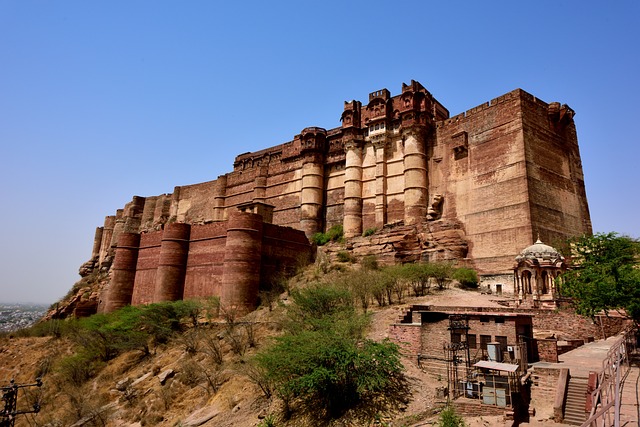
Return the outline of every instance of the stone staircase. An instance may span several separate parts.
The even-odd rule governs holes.
[[[587,420],[587,414],[585,411],[588,378],[571,377],[568,384],[564,410],[564,423],[574,425],[581,425]]]

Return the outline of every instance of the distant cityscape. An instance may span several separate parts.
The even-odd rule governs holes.
[[[48,308],[48,305],[32,304],[10,304],[0,303],[0,332],[10,332],[30,326],[39,320],[46,312]]]

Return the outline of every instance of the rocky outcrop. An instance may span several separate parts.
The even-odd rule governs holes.
[[[101,293],[103,289],[109,282],[109,276],[105,273],[100,274],[91,274],[84,277],[74,285],[67,295],[58,302],[52,305],[47,314],[43,317],[43,321],[54,319],[62,319],[73,316],[78,317],[85,317],[96,313]]]
[[[381,264],[388,264],[424,261],[465,260],[468,250],[468,244],[465,238],[465,233],[460,223],[443,219],[439,220],[406,225],[401,222],[389,225],[369,236],[349,239],[344,245],[334,245],[326,248],[329,253],[346,249],[352,252],[356,259],[371,255],[376,257]]]

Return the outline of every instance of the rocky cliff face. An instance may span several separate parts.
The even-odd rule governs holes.
[[[466,259],[468,247],[464,231],[458,222],[440,219],[440,220],[408,225],[400,223],[389,225],[367,237],[357,237],[349,240],[346,244],[346,249],[350,250],[356,258],[373,255],[383,264],[403,263],[421,261],[442,261],[453,260],[462,261]]]
[[[75,283],[66,296],[56,303],[52,305],[42,320],[61,319],[67,318],[72,316],[79,317],[89,316],[96,313],[100,297],[102,290],[109,284],[109,276],[108,272],[101,272],[83,276],[82,279]]]

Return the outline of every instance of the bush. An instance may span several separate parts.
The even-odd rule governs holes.
[[[97,363],[85,354],[79,354],[67,357],[61,360],[57,367],[57,371],[61,375],[61,379],[65,382],[75,387],[79,387],[95,375],[97,367]]]
[[[317,233],[313,235],[311,239],[313,243],[318,244],[316,245],[321,246],[331,241],[342,241],[343,237],[343,226],[340,224],[332,226],[326,233]]]
[[[378,270],[379,268],[378,262],[376,257],[374,256],[376,255],[368,255],[364,257],[363,257],[361,261],[361,264],[364,270]]]
[[[473,288],[477,288],[479,280],[476,271],[468,268],[463,267],[455,270],[453,274],[453,278],[459,282],[462,287]]]
[[[408,395],[408,384],[403,372],[399,347],[390,341],[375,342],[364,338],[365,328],[369,317],[357,313],[353,310],[351,295],[348,291],[332,286],[317,286],[293,293],[294,303],[289,314],[291,322],[300,326],[277,338],[275,344],[257,354],[255,361],[264,374],[263,381],[273,385],[273,391],[285,402],[285,409],[298,409],[316,418],[335,419],[350,409],[370,419],[383,410],[396,407],[400,402],[405,402]]]
[[[456,414],[454,408],[448,405],[439,415],[438,424],[439,427],[465,427],[466,425],[462,417]]]
[[[374,228],[369,228],[364,231],[363,233],[363,237],[368,237],[374,234],[377,230],[377,228],[373,227]]]
[[[346,251],[339,251],[337,254],[337,258],[339,262],[353,262],[354,260],[350,252]]]

